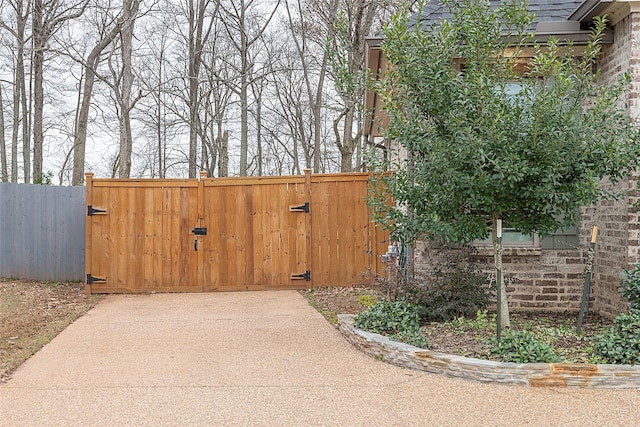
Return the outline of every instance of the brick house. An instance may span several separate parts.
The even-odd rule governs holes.
[[[517,232],[504,239],[503,266],[505,274],[511,277],[507,290],[510,308],[517,310],[535,310],[578,311],[580,306],[580,298],[584,284],[583,274],[593,225],[598,225],[599,231],[592,273],[591,306],[593,310],[612,317],[625,307],[618,290],[622,271],[640,260],[640,214],[633,206],[640,199],[636,190],[638,175],[618,184],[615,190],[628,190],[628,195],[618,200],[609,200],[582,209],[580,225],[541,240],[535,236],[524,237]],[[595,16],[607,15],[610,28],[603,42],[603,54],[596,66],[601,70],[603,83],[612,82],[623,72],[631,71],[633,82],[625,100],[631,118],[640,118],[640,1],[587,0],[583,1],[529,0],[528,7],[536,15],[531,29],[536,29],[536,40],[541,41],[552,35],[562,43],[572,42],[577,53],[588,39],[590,24]],[[364,98],[365,108],[375,113],[365,124],[365,135],[370,143],[380,147],[391,147],[390,142],[383,139],[385,118],[376,94],[368,91]],[[372,37],[367,40],[365,48],[366,65],[375,77],[386,72],[387,63],[380,48],[382,37]],[[437,1],[432,0],[418,18],[421,22],[430,23],[448,16],[448,9]],[[411,255],[418,270],[430,252],[428,243],[419,243]],[[492,264],[493,249],[486,245],[479,243],[478,262]],[[609,184],[602,183],[608,189],[613,189]]]

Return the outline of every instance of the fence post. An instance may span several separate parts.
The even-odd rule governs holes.
[[[92,246],[91,221],[91,217],[87,214],[85,218],[85,276],[91,272]],[[86,205],[84,209],[93,204],[92,196],[93,194],[93,173],[85,173],[86,191]],[[91,295],[91,285],[85,280],[85,293],[87,297]]]
[[[197,223],[196,227],[203,227],[210,228],[209,221],[205,221],[205,195],[204,182],[208,175],[207,171],[200,171],[198,182],[197,195]],[[193,235],[194,239],[198,240],[197,244],[202,243],[202,248],[198,250],[197,257],[196,276],[198,286],[201,286],[201,291],[205,290],[204,275],[205,266],[204,249],[209,250],[212,237],[205,238],[204,236]]]
[[[305,217],[305,241],[306,249],[305,253],[306,257],[305,261],[307,270],[311,272],[309,285],[307,286],[312,287],[314,276],[312,266],[312,243],[311,239],[312,233],[312,217],[313,213],[312,192],[312,180],[311,178],[312,170],[308,168],[304,170],[305,178],[305,196],[306,200],[309,204],[309,213]]]

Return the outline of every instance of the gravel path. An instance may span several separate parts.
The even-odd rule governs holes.
[[[296,291],[110,296],[68,328],[22,366],[8,383],[0,385],[0,426],[45,425],[136,425],[163,426],[259,425],[418,426],[427,425],[450,426],[629,426],[640,425],[640,391],[543,389],[477,383],[402,369],[371,359],[350,346]]]

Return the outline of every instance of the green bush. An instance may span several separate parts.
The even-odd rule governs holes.
[[[395,288],[395,298],[403,299],[420,307],[420,316],[423,321],[447,321],[460,317],[470,317],[474,315],[480,310],[484,310],[492,301],[493,296],[486,275],[482,273],[477,265],[468,261],[469,248],[459,248],[453,249],[444,247],[433,258],[430,265],[426,266],[425,273],[413,280],[406,280]]]
[[[361,329],[387,336],[391,339],[420,347],[426,348],[428,342],[424,337],[420,328],[418,308],[401,300],[392,301],[386,300],[381,300],[359,314],[355,318],[354,325]]]
[[[531,332],[527,331],[517,331],[510,329],[503,331],[501,339],[498,341],[496,337],[489,339],[486,343],[492,347],[490,353],[501,357],[505,362],[528,363],[549,363],[558,362],[560,359],[554,352],[551,346],[543,342],[536,340]]]
[[[634,264],[634,268],[631,270],[625,270],[623,275],[625,280],[623,282],[620,286],[620,289],[624,298],[631,303],[632,308],[640,309],[640,263]]]
[[[598,355],[608,363],[621,364],[640,364],[640,309],[633,309],[626,313],[619,314],[614,320],[614,325],[607,330],[602,334],[594,338],[594,349]]]

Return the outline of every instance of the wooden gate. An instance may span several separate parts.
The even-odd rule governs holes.
[[[276,289],[299,289],[323,286],[342,286],[371,281],[371,272],[382,272],[384,267],[378,256],[386,251],[388,234],[371,222],[365,200],[369,175],[363,173],[314,175],[307,171],[304,176],[245,178],[201,178],[197,180],[149,180],[93,179],[93,174],[87,174],[86,262],[87,292],[104,293],[189,292]]]

